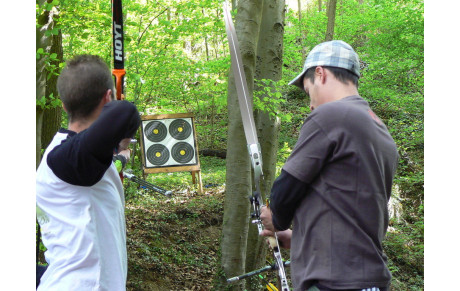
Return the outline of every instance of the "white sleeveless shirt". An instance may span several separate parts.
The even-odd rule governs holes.
[[[42,291],[59,290],[108,290],[112,291],[126,290],[127,266],[126,235],[124,208],[124,196],[123,187],[113,162],[100,181],[92,186],[78,186],[67,183],[56,176],[47,164],[47,157],[49,152],[67,138],[67,134],[58,132],[45,152],[43,159],[37,171],[36,184],[37,216],[41,229],[43,243],[47,248],[45,258],[49,265],[41,280],[38,290]]]

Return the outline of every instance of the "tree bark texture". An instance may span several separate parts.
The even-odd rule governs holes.
[[[63,60],[62,37],[60,29],[57,35],[46,36],[45,32],[52,29],[56,26],[58,15],[58,10],[54,7],[51,11],[46,11],[37,18],[38,25],[36,29],[36,49],[42,48],[46,54],[41,56],[36,62],[36,98],[40,100],[43,96],[48,97],[51,93],[56,99],[58,96],[56,85],[57,79],[57,75],[51,75],[48,79],[49,69],[49,65],[54,65],[58,71],[60,60]],[[62,108],[59,106],[55,108],[45,109],[37,106],[36,111],[36,168],[39,164],[41,159],[41,149],[46,148],[54,135],[61,125]],[[49,60],[48,55],[56,52],[58,61],[52,61],[48,64]],[[40,0],[39,5],[41,6],[52,1]]]
[[[327,6],[327,14],[328,20],[326,34],[325,41],[329,41],[333,40],[334,34],[335,17],[336,13],[336,8],[337,0],[330,0]]]
[[[61,105],[56,107],[47,109],[44,111],[42,133],[42,148],[46,148],[49,144],[54,136],[57,130],[61,127],[62,117],[62,109]],[[52,44],[50,49],[50,53],[57,53],[57,61],[53,61],[51,64],[59,68],[59,64],[63,59],[62,36],[61,30],[59,30],[58,35],[52,35]],[[46,96],[50,96],[52,93],[55,98],[58,98],[57,83],[58,75],[53,74],[47,81],[46,90]],[[56,25],[56,20],[53,20],[53,24]]]
[[[51,42],[50,38],[45,36],[46,27],[45,26],[48,21],[48,16],[49,12],[45,12],[37,18],[38,25],[36,28],[36,49],[42,48],[45,50],[49,46]],[[36,60],[36,99],[39,99],[46,94],[46,86],[45,59],[42,55],[40,58]],[[36,167],[37,169],[41,159],[41,138],[43,115],[43,110],[38,106],[36,106]],[[46,1],[42,0],[38,2],[41,7]]]
[[[302,15],[301,0],[298,0],[298,11],[299,29],[299,36],[301,45],[302,49],[301,47],[302,60],[304,60],[306,57],[306,50],[304,45],[305,43],[305,36],[302,27]],[[320,1],[322,0],[318,0]]]
[[[278,81],[282,78],[284,21],[285,13],[285,0],[265,0],[262,12],[262,20],[259,35],[255,79],[269,79],[274,81]],[[276,164],[280,123],[279,118],[270,116],[269,112],[256,111],[256,126],[258,131],[259,141],[261,146],[264,178],[264,182],[261,186],[263,201],[268,198],[276,173]],[[247,272],[253,270],[262,266],[265,260],[267,248],[265,244],[265,239],[260,237],[256,226],[250,226],[248,240],[248,247],[246,265]],[[270,102],[269,97],[267,94],[260,96],[264,102]],[[256,88],[255,90],[263,90],[263,88]],[[273,93],[276,88],[272,88]]]
[[[248,229],[248,222],[250,218],[250,203],[248,197],[252,195],[252,177],[251,167],[238,100],[233,74],[230,70],[228,92],[228,132],[226,174],[226,192],[224,204],[224,211],[222,237],[222,267],[227,278],[245,273],[246,252]],[[252,97],[255,65],[256,61],[257,44],[263,4],[261,0],[239,0],[235,24],[235,28],[240,47],[249,93]],[[233,286],[234,290],[244,290],[244,280]]]

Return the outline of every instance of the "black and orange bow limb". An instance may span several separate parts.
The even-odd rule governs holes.
[[[113,46],[114,68],[112,69],[112,73],[115,79],[116,100],[124,100],[124,87],[123,85],[126,72],[124,68],[124,47],[123,24],[122,0],[112,0],[112,26]],[[123,173],[122,170],[119,174],[122,181],[123,181]]]
[[[113,41],[113,45],[114,67],[112,73],[115,78],[116,92],[116,96],[117,100],[124,100],[124,89],[123,85],[126,72],[124,68],[124,47],[123,24],[122,0],[112,0],[112,17],[113,21],[112,25]]]

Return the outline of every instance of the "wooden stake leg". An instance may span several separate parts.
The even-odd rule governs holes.
[[[191,171],[192,179],[193,184],[197,184],[197,180],[195,175],[199,176],[198,177],[198,192],[199,194],[203,194],[203,189],[202,185],[201,172],[200,170],[196,171]]]

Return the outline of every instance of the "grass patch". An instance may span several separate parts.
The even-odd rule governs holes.
[[[213,157],[201,157],[202,179],[205,193],[199,195],[189,173],[154,174],[148,176],[148,181],[164,188],[172,190],[174,194],[170,199],[159,194],[139,189],[129,181],[125,181],[125,186],[130,187],[130,197],[127,201],[126,206],[128,261],[128,277],[127,290],[211,290],[213,277],[217,272],[223,210],[225,171],[225,160]],[[205,186],[212,183],[212,187]]]
[[[195,290],[210,290],[213,276],[217,271],[218,259],[217,255],[220,244],[221,229],[223,213],[223,189],[215,188],[204,195],[199,195],[195,192],[182,193],[170,199],[145,199],[141,196],[128,202],[126,207],[127,229],[128,263],[128,290],[166,290],[193,290],[193,288],[201,287]]]

